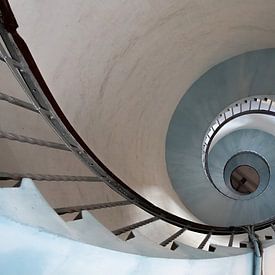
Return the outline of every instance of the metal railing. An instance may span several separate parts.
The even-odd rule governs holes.
[[[211,175],[209,171],[208,162],[209,153],[213,142],[218,133],[222,130],[222,128],[230,122],[239,117],[251,114],[260,114],[272,116],[275,116],[275,101],[272,96],[268,95],[259,95],[245,98],[237,101],[233,103],[221,112],[213,121],[210,125],[207,131],[203,140],[202,147],[202,163],[204,171],[208,179],[212,182],[214,187],[220,192],[220,190],[216,186],[213,181]]]
[[[202,161],[204,169],[206,169],[207,157],[213,140],[217,133],[229,122],[238,117],[250,114],[258,114],[275,115],[275,100],[271,99],[269,95],[260,95],[258,96],[253,96],[242,99],[237,101],[233,103],[225,109],[213,120],[205,134],[202,145]]]
[[[130,225],[124,226],[112,232],[116,235],[121,234],[156,221],[161,220],[175,226],[180,227],[178,231],[159,244],[165,246],[177,238],[186,231],[192,231],[204,234],[206,235],[198,247],[202,250],[212,235],[226,235],[230,238],[228,246],[232,246],[234,235],[243,233],[247,233],[251,225],[240,227],[224,227],[207,225],[194,222],[180,217],[166,211],[156,206],[141,196],[133,190],[107,168],[96,156],[78,134],[69,122],[59,107],[52,95],[38,69],[27,46],[17,32],[17,24],[14,18],[7,1],[0,1],[1,20],[0,29],[0,34],[4,44],[0,43],[0,60],[6,63],[16,79],[30,99],[32,104],[11,96],[4,93],[0,93],[0,100],[4,101],[15,106],[40,114],[45,120],[55,131],[63,142],[62,144],[51,142],[4,131],[0,131],[0,138],[22,143],[26,143],[38,146],[48,147],[53,149],[69,151],[75,154],[90,170],[96,176],[88,177],[61,175],[41,175],[0,172],[0,180],[19,180],[25,177],[40,181],[74,181],[103,182],[125,199],[121,201],[107,202],[97,204],[81,205],[55,209],[58,214],[62,215],[68,213],[79,212],[83,210],[90,210],[113,207],[123,206],[132,204],[142,209],[153,216],[150,218]],[[275,219],[264,222],[252,226],[254,231],[263,229],[273,225]],[[219,127],[221,124],[218,119]]]

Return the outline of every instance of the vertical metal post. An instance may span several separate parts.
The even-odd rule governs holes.
[[[205,237],[201,243],[198,247],[198,249],[203,249],[207,242],[210,238],[212,234],[211,230],[209,233],[208,231],[208,233]]]
[[[259,239],[257,235],[255,234],[253,226],[251,226],[247,228],[249,239],[252,245],[254,250],[253,265],[253,275],[261,275],[263,274],[262,269],[262,259],[263,251],[260,240]]]
[[[112,231],[113,233],[113,234],[117,235],[121,235],[121,234],[137,228],[148,224],[152,222],[156,221],[160,218],[156,217],[152,217],[152,218],[147,219],[140,222],[135,223],[118,229]]]
[[[259,111],[261,108],[262,99],[260,99],[260,101],[258,109]]]
[[[271,99],[270,104],[268,108],[268,111],[270,111],[273,101]]]
[[[162,242],[161,241],[160,245],[165,247],[166,246],[171,242],[173,241],[181,235],[181,234],[187,229],[183,228],[181,229],[171,236]]]
[[[234,232],[232,232],[232,233],[229,240],[228,247],[232,247],[233,245],[234,236]]]

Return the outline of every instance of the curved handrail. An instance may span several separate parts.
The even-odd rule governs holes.
[[[242,99],[235,102],[223,110],[212,122],[208,128],[203,140],[202,147],[202,161],[203,167],[206,173],[207,166],[206,164],[208,160],[208,154],[213,140],[216,135],[220,130],[225,125],[232,120],[238,117],[249,114],[258,114],[275,115],[275,111],[271,111],[272,106],[274,105],[275,101],[271,99],[266,95],[262,95],[258,96],[253,96]],[[249,105],[248,106],[247,110],[243,110],[245,105]],[[258,106],[253,106],[254,102],[258,102]]]
[[[218,123],[218,125],[209,135],[209,129],[205,136],[204,140],[208,137],[209,137],[207,141],[208,142],[203,141],[202,158],[203,168],[205,173],[209,180],[213,183],[213,181],[211,175],[209,171],[208,161],[209,153],[211,146],[212,143],[215,137],[222,128],[231,121],[239,117],[250,114],[260,114],[272,116],[275,116],[275,112],[270,110],[270,108],[266,109],[251,109],[251,108],[248,110],[239,112],[234,114],[229,117],[224,119],[221,123]],[[266,96],[263,96],[263,99],[255,96],[251,98],[255,101],[255,99],[263,100],[268,101]],[[210,124],[212,125],[217,121],[219,116],[223,116],[225,112],[221,112],[221,114]],[[270,102],[269,105],[271,106],[274,101],[270,99],[269,98]],[[231,110],[232,108],[233,107],[228,107],[230,108],[225,110]],[[210,129],[213,127],[211,126],[208,128]],[[244,101],[248,101],[246,98]],[[231,104],[234,105],[236,104]]]
[[[0,1],[1,21],[1,27],[0,31],[3,38],[8,47],[9,52],[11,56],[10,60],[5,60],[15,74],[20,74],[21,81],[28,95],[40,113],[46,120],[56,131],[68,147],[87,165],[90,170],[98,175],[107,185],[129,201],[152,215],[164,221],[181,228],[200,233],[216,235],[231,235],[233,231],[234,234],[247,233],[246,227],[228,227],[214,226],[202,224],[185,219],[168,212],[156,206],[137,193],[128,186],[102,163],[82,139],[67,119],[55,100],[43,78],[26,44],[17,32],[18,25],[7,0]],[[269,219],[268,221],[254,225],[254,230],[260,230],[270,226],[271,223]],[[17,67],[13,64],[16,62]],[[275,222],[273,218],[272,223]]]

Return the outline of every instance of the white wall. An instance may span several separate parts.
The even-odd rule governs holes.
[[[223,258],[207,260],[180,260],[143,257],[138,255],[121,253],[77,242],[55,235],[50,234],[36,228],[33,228],[16,223],[3,217],[0,217],[1,248],[0,253],[0,270],[1,274],[10,275],[16,274],[27,275],[33,274],[38,275],[47,274],[58,275],[63,274],[70,275],[85,274],[108,275],[121,275],[140,274],[144,275],[163,274],[181,274],[196,275],[200,274],[209,275],[245,275],[252,274],[252,254]]]
[[[211,0],[206,1],[192,0],[178,0],[106,1],[86,0],[68,1],[63,0],[35,1],[10,0],[10,2],[19,24],[19,32],[26,41],[49,87],[68,118],[83,138],[105,164],[109,167],[130,186],[153,202],[171,212],[196,220],[184,206],[171,187],[166,170],[164,150],[166,133],[170,118],[179,100],[195,79],[213,65],[224,59],[251,50],[275,46],[274,25],[274,1],[249,0],[238,2]],[[65,166],[65,172],[75,172],[71,167],[77,168],[78,173],[86,173],[71,160],[62,156],[57,157],[57,162],[52,161],[56,157],[39,150],[21,149],[6,141],[1,145],[11,166],[6,168],[14,171],[20,166],[21,171],[32,168],[36,172],[42,167],[53,172],[61,165]],[[40,188],[53,205],[69,203],[77,204],[85,202],[93,203],[99,198],[113,200],[118,197],[101,187],[94,189],[89,185],[54,184],[40,184]],[[108,227],[113,229],[122,223],[127,224],[142,219],[147,215],[131,207],[111,210],[108,216],[100,213],[96,214]],[[16,113],[7,127],[18,129]],[[43,158],[33,164],[24,156],[37,158],[43,152]],[[157,227],[152,226],[152,236],[158,237]],[[176,228],[169,228],[166,233],[174,232]],[[13,161],[21,156],[20,161]]]

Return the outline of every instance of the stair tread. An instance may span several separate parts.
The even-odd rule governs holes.
[[[183,258],[182,255],[176,252],[170,250],[164,247],[163,247],[152,241],[143,235],[137,230],[132,230],[128,237],[132,235],[130,240],[129,238],[126,242],[132,244],[139,252],[141,254],[145,256],[152,257],[173,258]]]
[[[224,246],[215,244],[211,244],[212,247],[215,247],[215,251],[213,253],[218,256],[225,257],[229,256],[240,255],[248,253],[249,253],[253,250],[251,248],[247,248],[231,247]]]
[[[81,241],[104,248],[125,252],[132,253],[138,253],[131,245],[128,245],[117,237],[110,231],[106,228],[97,220],[93,216],[89,211],[83,209],[82,214],[82,219],[72,221],[68,221],[67,224],[71,230],[75,233]]]
[[[173,242],[177,247],[175,251],[184,255],[189,258],[198,259],[208,259],[225,257],[239,255],[249,253],[251,253],[251,249],[243,248],[235,248],[223,246],[213,245],[211,246],[216,246],[216,250],[213,252],[211,252],[203,250],[186,245],[178,241]],[[237,254],[237,249],[239,252],[239,254]]]
[[[62,235],[70,238],[74,238],[66,224],[56,213],[51,207],[40,193],[34,183],[31,179],[23,178],[20,187],[14,188],[0,188],[0,215],[7,217],[15,221],[32,226],[36,226],[44,229],[53,233]]]

